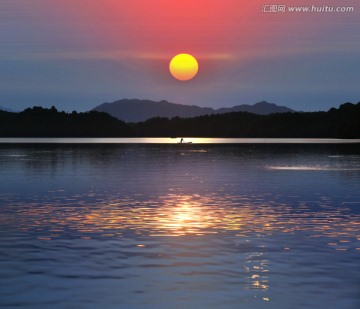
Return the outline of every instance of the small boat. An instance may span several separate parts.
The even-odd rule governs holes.
[[[192,142],[184,142],[184,140],[182,137],[180,141],[178,144],[192,144]]]

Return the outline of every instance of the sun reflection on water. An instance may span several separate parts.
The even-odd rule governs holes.
[[[237,237],[269,235],[276,233],[285,233],[306,232],[309,237],[329,237],[328,246],[337,249],[348,249],[353,243],[358,241],[360,227],[357,215],[348,213],[346,207],[332,207],[329,201],[320,202],[318,209],[314,210],[304,201],[296,207],[263,199],[261,197],[253,198],[227,195],[223,196],[215,194],[201,195],[172,194],[141,200],[135,197],[128,197],[121,199],[112,199],[95,203],[88,201],[89,196],[77,196],[65,201],[59,198],[51,203],[34,202],[25,204],[21,203],[12,205],[12,210],[2,214],[0,218],[0,224],[13,226],[22,232],[37,232],[39,239],[48,239],[65,236],[69,232],[81,238],[106,237],[122,237],[129,234],[148,236],[171,236],[225,234]],[[292,248],[283,248],[287,250]]]
[[[0,225],[17,237],[22,234],[27,240],[31,237],[45,246],[54,244],[62,249],[68,238],[81,240],[75,244],[94,248],[95,252],[102,261],[102,246],[117,257],[106,262],[115,267],[121,266],[121,271],[134,267],[141,274],[150,268],[157,271],[171,273],[189,284],[189,289],[215,289],[217,283],[222,280],[235,285],[250,295],[257,295],[262,302],[272,302],[273,278],[277,276],[276,271],[279,262],[270,257],[269,252],[276,251],[283,260],[285,255],[294,257],[293,250],[297,250],[296,245],[305,246],[313,240],[329,250],[333,250],[339,253],[350,250],[356,253],[359,249],[360,233],[359,216],[350,211],[345,207],[333,207],[330,199],[322,198],[314,209],[314,202],[302,201],[296,206],[259,196],[244,197],[227,194],[223,195],[212,193],[201,195],[193,195],[174,193],[146,198],[142,195],[102,198],[93,193],[86,195],[56,197],[52,202],[34,201],[27,203],[22,202],[14,203],[0,217]],[[164,283],[157,283],[167,287],[167,276],[163,276]],[[173,287],[180,288],[177,282]],[[70,253],[75,247],[69,247]]]

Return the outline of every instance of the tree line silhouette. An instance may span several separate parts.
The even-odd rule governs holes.
[[[48,109],[40,107],[29,108],[19,113],[0,111],[0,137],[7,137],[227,137],[258,138],[360,138],[360,102],[356,104],[348,103],[343,104],[338,108],[332,108],[326,112],[301,112],[279,113],[267,115],[258,115],[245,112],[234,112],[223,114],[216,114],[187,118],[174,117],[170,119],[158,117],[137,123],[126,123],[113,117],[106,113],[93,111],[82,113],[73,112],[69,113],[59,111],[54,107]]]
[[[131,130],[129,126],[123,122],[105,113],[95,112],[78,113],[74,111],[73,113],[59,112],[54,106],[49,109],[38,107],[29,108],[19,113],[13,113],[0,111],[0,136],[3,137],[106,137],[121,137],[131,135]]]

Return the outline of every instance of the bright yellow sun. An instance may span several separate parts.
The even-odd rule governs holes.
[[[198,63],[196,59],[191,55],[187,54],[179,54],[172,58],[172,59],[169,65],[169,69],[173,77],[177,79],[177,80],[184,81],[190,80],[195,77],[198,71]]]

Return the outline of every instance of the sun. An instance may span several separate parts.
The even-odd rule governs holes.
[[[192,56],[193,55],[182,53],[184,54],[179,54],[172,58],[172,59],[169,65],[169,69],[172,76],[178,80],[182,81],[186,81],[190,80],[194,78],[198,72],[198,68],[199,68],[197,60]]]

